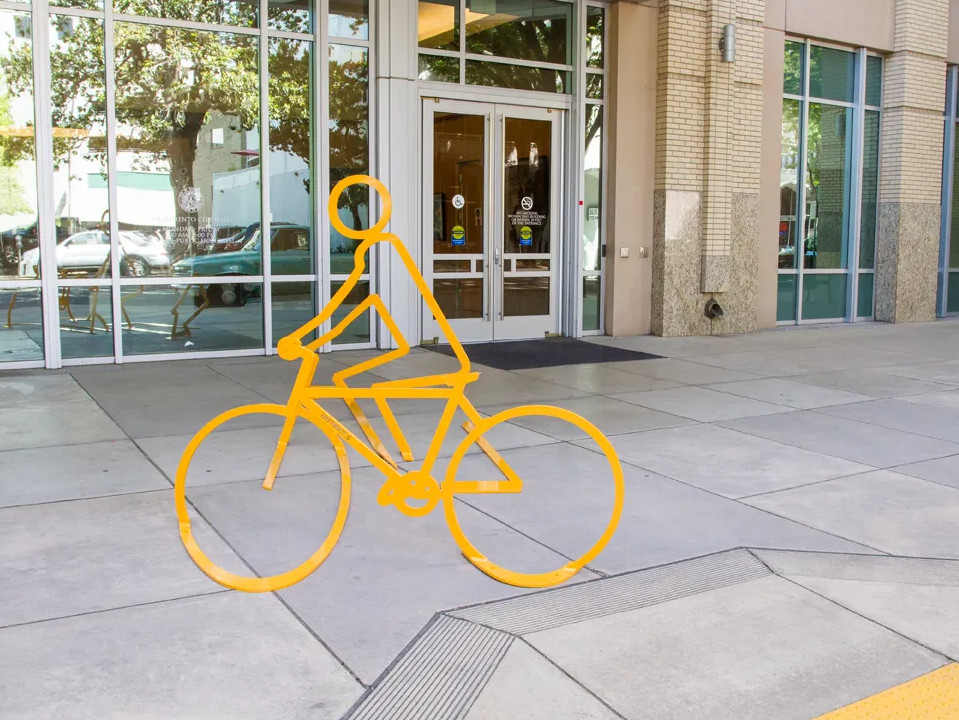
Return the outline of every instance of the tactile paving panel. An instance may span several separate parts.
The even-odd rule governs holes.
[[[959,664],[950,664],[932,672],[820,717],[815,720],[959,720]]]

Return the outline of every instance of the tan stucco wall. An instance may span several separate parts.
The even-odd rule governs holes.
[[[617,2],[611,9],[610,37],[609,142],[607,156],[609,165],[606,285],[606,333],[612,335],[646,334],[650,332],[650,308],[653,213],[653,195],[655,175],[655,141],[657,58],[657,8]],[[629,258],[620,258],[620,248],[629,248]],[[640,257],[640,248],[646,248],[647,258]]]
[[[764,33],[763,115],[760,200],[757,295],[756,310],[757,326],[761,328],[773,327],[776,323],[778,280],[778,227],[780,215],[780,182],[782,115],[782,80],[784,65],[784,33],[780,30],[766,29]]]
[[[892,51],[895,31],[895,0],[766,0],[764,25],[768,28],[782,31],[799,36],[813,38],[883,51]]]
[[[959,0],[950,0],[949,17],[949,31],[947,51],[947,62],[955,64],[959,62]]]

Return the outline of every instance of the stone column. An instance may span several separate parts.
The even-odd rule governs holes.
[[[943,121],[949,12],[949,0],[897,0],[894,52],[885,62],[882,117],[879,228],[877,242],[876,319],[888,322],[926,321],[935,318],[939,243]]]
[[[662,0],[659,9],[658,44],[656,180],[654,200],[654,231],[652,309],[652,332],[662,335],[696,335],[755,330],[759,176],[761,145],[762,99],[762,24],[765,0]],[[735,23],[737,42],[735,63],[723,63],[719,46],[725,24]],[[703,313],[705,302],[710,296],[718,300],[726,313],[724,319],[708,320]]]

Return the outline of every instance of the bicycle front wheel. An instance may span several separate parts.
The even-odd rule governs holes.
[[[192,439],[181,457],[175,479],[175,503],[181,539],[189,555],[200,569],[213,580],[226,587],[247,592],[267,592],[285,588],[305,578],[324,562],[337,542],[345,524],[350,502],[350,475],[348,457],[343,442],[326,423],[312,421],[300,412],[297,419],[307,421],[325,437],[313,438],[328,441],[329,445],[297,460],[305,466],[315,458],[321,457],[340,474],[339,500],[330,530],[318,549],[304,561],[287,571],[267,576],[244,575],[228,571],[214,561],[198,544],[191,525],[187,486],[191,468],[205,481],[199,492],[209,491],[208,474],[212,472],[225,473],[228,477],[214,478],[213,484],[219,483],[221,503],[225,494],[243,495],[245,504],[229,515],[234,516],[248,511],[267,499],[263,491],[257,495],[252,482],[232,482],[228,474],[242,467],[247,474],[243,479],[262,481],[276,453],[281,431],[276,418],[252,417],[258,415],[289,417],[287,406],[272,404],[254,404],[235,408],[219,415],[204,426]],[[292,482],[292,478],[280,477],[272,493],[282,493],[284,483]],[[198,461],[198,451],[205,442],[209,451]],[[283,446],[279,451],[279,459],[288,454],[289,446]],[[224,470],[211,470],[225,465],[229,467]],[[301,448],[304,455],[313,448]],[[242,421],[233,425],[227,425],[234,420]],[[283,520],[276,521],[282,528]],[[295,479],[302,483],[302,476]]]
[[[597,557],[612,537],[620,519],[624,497],[623,471],[617,454],[611,443],[594,424],[566,409],[542,405],[530,405],[507,410],[480,421],[459,446],[450,460],[443,486],[443,499],[446,518],[452,535],[465,557],[490,577],[511,585],[536,588],[552,586],[568,580],[587,564]],[[510,452],[500,457],[484,437],[500,424],[527,417],[533,425],[562,423],[574,426],[576,430],[572,435],[583,437],[596,444],[589,449],[563,444],[571,453],[582,453],[588,456],[590,481],[598,477],[611,486],[595,489],[607,496],[608,520],[601,519],[605,524],[589,534],[597,539],[567,556],[568,561],[556,569],[540,572],[518,572],[499,565],[478,549],[466,535],[456,511],[456,494],[476,493],[478,497],[517,492],[511,485],[517,481],[525,487],[534,475],[546,476],[547,484],[538,491],[556,495],[566,479],[562,475],[551,476],[551,471],[535,458],[524,461],[521,469],[517,461],[524,451],[536,450],[532,448]],[[461,465],[468,452],[476,446],[498,467],[496,480],[489,481],[488,462],[486,474],[482,479],[475,477],[476,471],[462,469]],[[568,427],[559,436],[570,436]]]

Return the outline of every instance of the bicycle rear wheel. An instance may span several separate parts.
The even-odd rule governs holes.
[[[511,409],[480,421],[459,446],[450,460],[443,486],[443,499],[445,514],[452,535],[465,557],[478,568],[491,577],[507,584],[523,587],[547,587],[561,583],[571,578],[585,565],[595,559],[611,539],[620,519],[624,496],[623,471],[617,454],[611,443],[592,423],[568,410],[546,405],[529,405]],[[596,541],[583,552],[554,570],[532,573],[514,571],[497,564],[477,548],[465,533],[456,512],[455,499],[458,492],[465,494],[470,486],[476,486],[478,478],[464,478],[460,465],[468,451],[496,426],[502,423],[528,416],[540,416],[570,423],[596,443],[609,468],[609,478],[612,482],[612,507],[609,519]],[[508,460],[499,460],[508,466]],[[493,483],[501,482],[499,477]],[[481,478],[489,483],[489,478]]]
[[[302,580],[319,567],[329,555],[339,538],[345,524],[349,507],[351,483],[348,457],[343,442],[326,423],[313,421],[301,410],[298,416],[312,422],[326,437],[332,445],[341,481],[338,506],[329,533],[316,551],[300,564],[285,572],[263,577],[233,573],[216,564],[198,544],[192,530],[187,497],[187,481],[189,470],[197,451],[212,433],[229,421],[246,416],[261,414],[289,417],[287,406],[272,404],[254,404],[235,408],[221,414],[206,424],[192,439],[181,457],[175,480],[175,503],[181,539],[189,555],[200,569],[213,580],[226,587],[247,592],[266,592],[282,589]],[[273,427],[249,432],[264,433],[277,429]],[[264,477],[267,469],[265,462],[262,470]],[[282,486],[284,478],[276,480]]]

